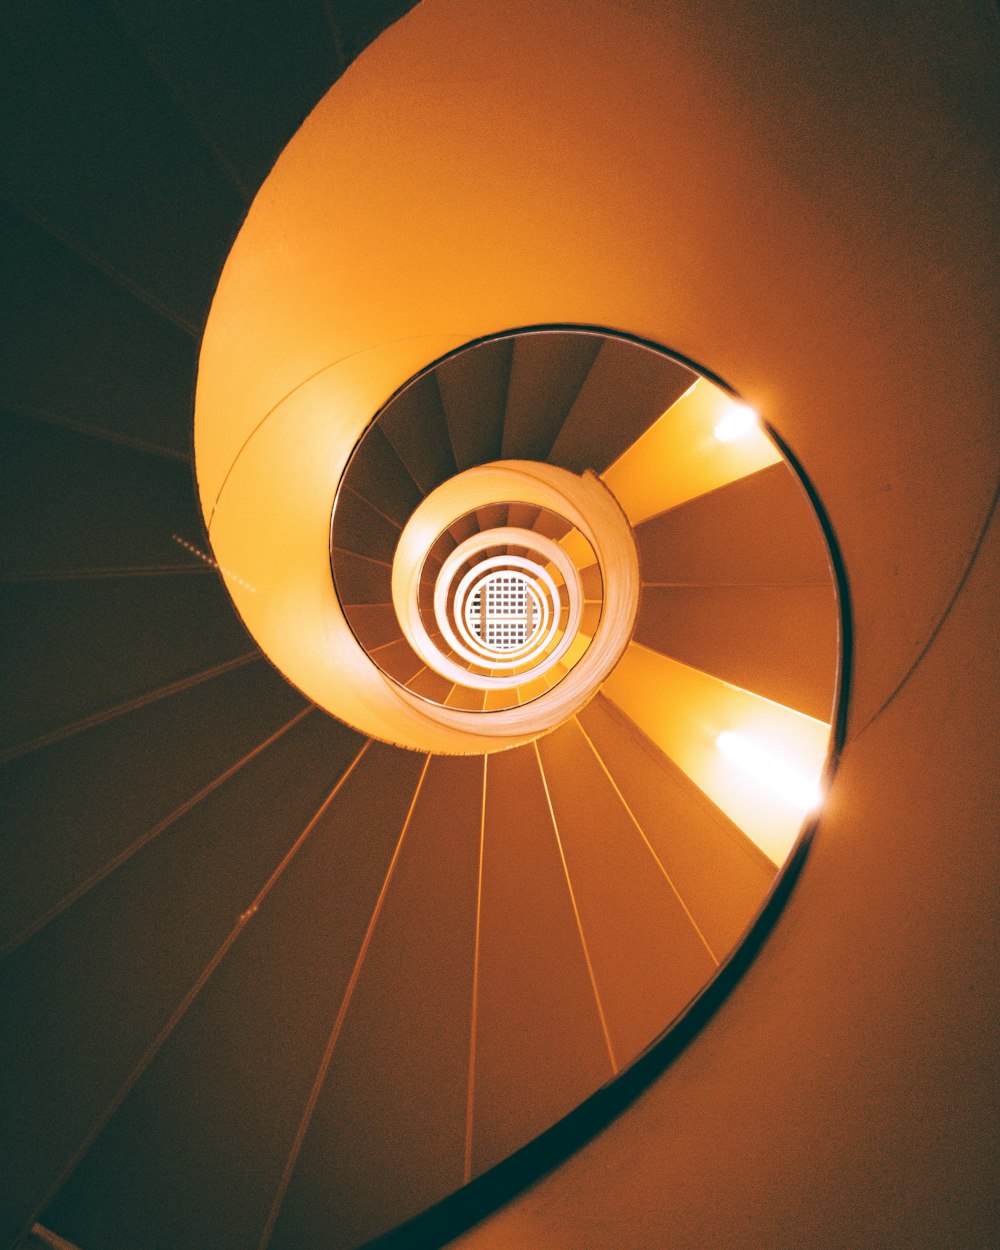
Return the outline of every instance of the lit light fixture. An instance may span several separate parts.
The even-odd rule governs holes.
[[[724,730],[717,737],[716,742],[721,753],[739,767],[744,773],[805,812],[813,811],[821,803],[822,795],[818,783],[809,781],[788,764],[742,734]]]
[[[758,427],[757,413],[749,406],[733,404],[727,413],[715,426],[713,432],[717,440],[721,442],[731,442],[745,435]]]

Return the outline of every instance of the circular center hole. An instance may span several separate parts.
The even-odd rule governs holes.
[[[533,580],[524,574],[511,570],[501,570],[486,577],[473,588],[466,601],[464,610],[466,625],[475,637],[489,650],[505,653],[521,649],[531,641],[542,625],[542,606],[539,592]]]

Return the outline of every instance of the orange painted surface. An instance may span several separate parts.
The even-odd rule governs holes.
[[[703,937],[595,755],[579,725],[572,722],[539,741],[538,747],[593,969],[619,1068],[627,1064],[664,1029],[715,970],[716,962]]]
[[[818,783],[827,755],[830,732],[829,725],[633,643],[602,691],[744,831],[775,864],[782,865],[797,837],[807,813],[802,806],[735,767],[721,752],[716,741],[723,732],[743,734],[790,768],[807,783]]]
[[[670,878],[717,958],[722,959],[731,949],[758,910],[775,877],[775,865],[708,797],[604,696],[600,696],[579,714],[579,722]]]
[[[716,425],[734,410],[734,401],[710,381],[699,379],[601,475],[620,503],[633,526],[661,512],[780,461],[780,453],[767,436],[757,427],[732,442],[720,442],[713,432]]]
[[[529,747],[491,756],[488,762],[482,894],[474,1106],[473,1174],[482,1172],[562,1116],[612,1075],[534,750]]]

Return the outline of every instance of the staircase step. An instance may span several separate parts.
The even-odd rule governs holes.
[[[342,604],[346,606],[363,604],[391,606],[391,563],[363,556],[339,547],[333,551],[333,562],[337,593]]]
[[[3,765],[0,771],[0,860],[5,865],[0,884],[0,951],[101,870],[283,726],[305,706],[302,697],[268,665],[254,663],[237,668],[164,699]],[[142,779],[142,785],[122,784],[123,775]]]
[[[630,445],[626,447],[602,476],[634,527],[664,511],[781,461],[777,447],[756,424],[735,441],[722,442],[713,435],[717,425],[732,414],[733,402],[717,387],[705,379],[698,379]]]
[[[699,990],[716,968],[716,961],[597,758],[578,723],[571,722],[540,740],[538,747],[575,901],[618,1065],[624,1067],[654,1039]]]
[[[571,334],[555,332],[519,335],[514,342],[501,454],[504,459],[545,460],[599,350],[601,341],[598,336],[585,333]]]
[[[390,605],[365,605],[357,604],[345,610],[345,616],[362,647],[367,651],[371,651],[384,645],[398,641],[402,636],[394,608]]]
[[[637,526],[635,531],[642,580],[646,583],[710,585],[827,585],[832,577],[826,547],[810,503],[793,473],[782,461],[692,499]]]
[[[345,66],[321,7],[310,0],[290,0],[277,7],[249,5],[208,5],[192,0],[174,0],[170,5],[148,5],[139,0],[113,0],[112,6],[133,39],[150,59],[157,73],[178,97],[192,125],[246,193],[255,193],[288,141],[317,101]]]
[[[602,473],[653,424],[657,421],[692,384],[694,376],[688,369],[665,356],[642,348],[627,340],[605,339],[547,457],[550,462],[579,473],[587,469]]]
[[[424,496],[442,482],[455,474],[456,468],[438,387],[433,373],[428,373],[413,383],[388,406],[380,418],[378,425]]]
[[[8,669],[0,712],[0,749],[10,749],[146,695],[158,689],[257,650],[230,606],[224,587],[217,577],[173,577],[165,594],[162,579],[151,578],[24,583],[0,587],[0,624]]]
[[[359,760],[268,897],[163,1048],[157,1060],[48,1211],[47,1219],[84,1246],[109,1243],[99,1232],[112,1221],[124,1245],[149,1245],[149,1227],[168,1228],[177,1245],[256,1245],[267,1218],[383,883],[423,764],[422,757],[373,743]],[[304,771],[323,762],[313,750],[290,762],[289,783],[314,791],[308,804],[286,813],[285,844],[292,843],[357,754],[356,737],[345,752],[331,756],[319,794]],[[237,1211],[218,1201],[235,1167],[260,1178]],[[190,1097],[191,1073],[213,1074],[198,1084],[199,1097]]]
[[[383,670],[397,681],[404,684],[412,678],[424,667],[424,663],[414,652],[405,638],[399,638],[389,644],[376,648],[372,657]]]
[[[407,683],[407,688],[417,694],[436,703],[444,704],[454,687],[454,683],[429,667],[425,668]]]
[[[4,502],[1,522],[4,538],[0,559],[0,581],[10,577],[99,575],[103,571],[188,569],[216,576],[210,565],[198,560],[173,539],[177,534],[204,548],[202,519],[195,503],[189,466],[5,411],[0,427],[0,496]]]
[[[5,276],[6,325],[0,340],[0,403],[22,417],[94,432],[98,437],[156,451],[189,466],[191,454],[190,400],[196,368],[197,345],[192,335],[53,238],[0,202],[0,258]]]
[[[810,809],[819,800],[816,789],[829,747],[831,726],[631,642],[602,691],[750,837],[776,865],[784,864]],[[722,752],[721,734],[725,732],[748,740],[793,778],[797,794],[789,798],[785,781],[776,790],[759,768],[743,769]],[[811,789],[816,798],[812,804],[797,797]]]
[[[448,1194],[463,1182],[467,1118],[483,771],[482,758],[432,758],[416,800],[316,1109],[269,1250],[295,1250],[309,1243],[344,1248],[378,1234]],[[346,1229],[340,1212],[351,1210],[350,1226]]]
[[[398,542],[400,531],[399,527],[349,487],[345,486],[338,494],[334,516],[334,526],[333,533],[335,545],[341,549],[374,559],[390,566]]]
[[[775,866],[645,735],[644,736],[605,696],[597,696],[580,715],[578,719],[667,873],[718,960],[731,950],[761,906],[775,878]]]
[[[0,1035],[0,1071],[20,1073],[16,1087],[4,1091],[9,1114],[0,1125],[5,1166],[6,1218],[18,1221],[32,1211],[78,1149],[179,1021],[176,1012],[198,986],[212,990],[211,969],[250,904],[281,862],[294,838],[309,822],[360,745],[359,736],[327,717],[307,717],[211,796],[22,947],[0,964],[0,995],[19,1026]],[[147,1132],[141,1135],[148,1144],[177,1139]],[[45,1112],[54,1104],[60,1109],[56,1118]]]
[[[512,339],[491,340],[464,351],[443,362],[435,371],[457,469],[462,471],[476,465],[500,459],[502,438],[513,347]]]
[[[483,1172],[571,1110],[580,1100],[610,1078],[612,1071],[534,748],[527,746],[488,757],[477,994],[472,1175]]]
[[[5,127],[4,197],[107,267],[196,329],[203,324],[218,276],[245,209],[245,198],[233,186],[213,155],[108,6],[44,2],[5,10],[5,37],[0,48],[0,116],[20,119],[22,124]]]
[[[838,644],[838,611],[832,584],[816,586],[643,587],[634,634],[635,640],[648,648],[817,719],[831,720],[836,687]]]
[[[422,493],[388,440],[380,424],[376,422],[365,434],[349,464],[345,479],[360,496],[400,527],[404,525],[422,498]]]

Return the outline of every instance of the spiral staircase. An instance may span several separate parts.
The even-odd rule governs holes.
[[[339,473],[322,442],[253,443],[263,410],[218,398],[216,354],[239,338],[240,268],[274,198],[249,202],[309,110],[350,62],[406,5],[284,6],[282,14],[113,1],[106,10],[58,3],[19,10],[5,42],[8,128],[0,208],[16,315],[3,347],[4,539],[3,893],[0,982],[5,1018],[0,1056],[5,1181],[0,1244],[119,1250],[161,1247],[356,1247],[382,1235],[480,1185],[647,1057],[717,984],[804,847],[847,727],[843,582],[813,488],[772,430],[691,361],[590,319],[554,324],[498,317],[428,339],[371,384],[344,437]],[[306,498],[309,474],[288,475],[285,455],[322,463],[323,532],[301,600],[283,594],[301,564],[267,475]],[[215,293],[228,254],[236,276]]]

